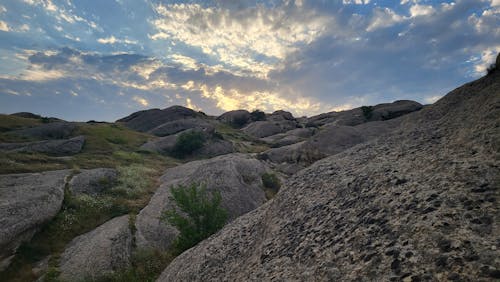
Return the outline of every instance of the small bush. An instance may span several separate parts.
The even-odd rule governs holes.
[[[368,120],[372,118],[371,117],[373,116],[373,107],[371,106],[362,106],[361,109],[363,113],[363,115],[367,121]]]
[[[210,196],[204,187],[193,184],[188,187],[181,186],[177,187],[171,187],[171,200],[175,202],[180,212],[175,208],[166,211],[164,215],[163,219],[178,229],[180,233],[173,243],[174,251],[179,254],[195,245],[216,232],[224,226],[228,218],[228,212],[220,206],[222,198],[219,192],[212,192]]]
[[[201,132],[192,131],[183,133],[178,136],[175,144],[171,154],[176,157],[183,158],[191,154],[196,150],[201,148],[204,145],[205,139]]]
[[[261,177],[263,184],[266,189],[266,195],[268,199],[273,197],[279,190],[281,186],[281,183],[278,177],[273,173],[266,173],[261,176]]]
[[[487,75],[489,75],[493,73],[497,68],[496,64],[494,63],[490,65],[487,69]]]
[[[266,120],[266,116],[264,112],[257,109],[257,110],[254,111],[250,113],[251,119],[253,121],[262,121]]]
[[[247,116],[243,115],[239,116],[237,116],[232,120],[231,125],[232,127],[236,128],[240,128],[244,126],[248,121],[248,120]]]

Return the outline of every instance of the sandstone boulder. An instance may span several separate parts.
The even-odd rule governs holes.
[[[137,131],[146,132],[155,128],[165,123],[183,119],[199,117],[205,116],[203,114],[199,113],[187,108],[180,106],[172,106],[163,110],[159,109],[153,109],[136,112],[124,118],[118,120],[116,121],[122,123],[126,126]]]
[[[72,134],[76,128],[76,124],[69,122],[51,122],[34,127],[11,131],[11,134],[13,134],[30,138],[39,139],[62,139],[69,138]]]
[[[177,234],[177,230],[159,219],[166,210],[172,208],[173,204],[170,199],[170,187],[178,185],[189,185],[193,183],[198,183],[204,185],[208,191],[219,191],[222,197],[222,206],[227,209],[231,220],[258,207],[266,201],[265,194],[263,190],[261,176],[268,170],[263,163],[247,155],[241,154],[230,154],[210,159],[190,162],[180,166],[168,169],[161,178],[161,185],[151,199],[150,203],[141,211],[137,217],[136,224],[137,230],[136,234],[138,247],[167,249]]]
[[[216,119],[219,120],[219,121],[230,125],[239,128],[250,122],[251,116],[249,112],[245,110],[234,110],[225,113],[221,115]]]
[[[98,168],[94,169],[89,169],[81,170],[77,175],[73,176],[69,183],[68,187],[72,193],[77,194],[97,194],[113,186],[113,185],[117,180],[118,174],[116,170],[111,168]]]
[[[110,273],[128,266],[132,248],[132,234],[129,225],[129,216],[125,215],[113,219],[107,222],[93,230],[77,237],[70,242],[61,256],[59,269],[60,273],[60,278],[66,281],[72,281],[84,279],[93,279],[106,274]]]
[[[61,207],[64,197],[65,178],[70,174],[70,170],[61,170],[39,173],[12,174],[0,175],[0,261],[9,257],[23,241],[28,241],[42,224],[50,220],[57,214]]]
[[[17,143],[0,143],[0,150],[18,152],[26,152],[33,153],[31,152],[43,153],[56,156],[64,156],[77,154],[81,151],[85,141],[85,136],[78,136],[70,139],[56,140],[50,140],[33,142]]]
[[[149,130],[149,133],[160,137],[175,134],[185,130],[192,129],[209,132],[214,132],[215,128],[210,122],[204,119],[198,118],[186,118],[188,119],[177,120],[165,123],[153,129]]]

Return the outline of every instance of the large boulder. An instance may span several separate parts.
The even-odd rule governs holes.
[[[414,101],[404,100],[400,100],[392,103],[379,104],[372,107],[361,107],[346,111],[325,113],[315,116],[309,118],[307,124],[308,127],[319,127],[328,124],[342,126],[354,126],[371,121],[380,121],[395,118],[422,109],[422,105]]]
[[[0,150],[6,151],[19,152],[27,152],[31,153],[35,152],[39,153],[43,153],[56,156],[64,156],[73,155],[78,153],[82,150],[85,140],[85,136],[78,136],[70,139],[56,140],[49,140],[33,142],[17,143],[0,143]]]
[[[130,257],[132,249],[132,234],[129,225],[129,216],[125,215],[113,219],[105,223],[93,230],[77,237],[70,242],[61,256],[59,268],[60,274],[60,278],[65,281],[73,281],[85,279],[94,279],[105,274],[108,274],[126,267],[130,264]]]
[[[76,124],[69,122],[50,122],[52,123],[47,123],[34,127],[12,131],[11,134],[13,134],[30,138],[39,139],[62,139],[69,138],[72,134],[76,128]]]
[[[178,133],[182,131],[190,129],[194,129],[202,131],[213,132],[216,128],[207,120],[199,118],[186,118],[188,119],[177,120],[165,123],[148,131],[150,133],[157,136],[166,136]]]
[[[70,170],[62,170],[39,173],[9,174],[0,176],[0,262],[11,256],[18,246],[24,241],[29,241],[40,226],[51,219],[57,214],[61,207],[64,197],[65,178],[70,174]]]
[[[169,198],[171,195],[170,190],[171,186],[183,185],[187,186],[196,183],[204,185],[208,191],[218,191],[222,197],[222,205],[228,212],[231,220],[258,207],[266,201],[265,193],[262,188],[261,176],[266,172],[267,168],[263,163],[247,155],[241,154],[230,154],[206,160],[190,162],[180,166],[168,169],[160,179],[161,185],[151,199],[148,205],[137,215],[136,226],[137,230],[136,235],[138,247],[167,249],[177,235],[177,230],[160,219],[165,211],[175,206]]]
[[[182,134],[192,132],[201,132],[205,140],[202,147],[192,152],[192,156],[203,157],[213,157],[230,153],[235,152],[235,149],[232,142],[221,139],[214,134],[214,127],[209,127],[207,128],[194,128],[179,132],[175,134],[162,137],[151,140],[141,145],[140,150],[155,152],[162,154],[166,154],[175,155],[176,152],[174,152],[178,137]],[[211,131],[205,131],[207,130],[213,130]]]
[[[96,194],[100,193],[109,188],[117,181],[118,173],[115,169],[109,168],[98,168],[94,169],[89,169],[81,170],[77,175],[73,176],[69,183],[68,187],[71,192],[75,194]]]
[[[233,221],[215,235],[180,255],[166,269],[157,281],[214,281],[222,279],[230,281],[445,281],[497,281],[500,277],[500,250],[498,241],[500,214],[498,201],[500,134],[498,123],[500,119],[500,73],[495,73],[458,88],[434,104],[404,120],[398,129],[385,136],[354,147],[315,163],[289,179],[273,201]]]
[[[217,118],[218,121],[225,123],[234,127],[239,128],[250,122],[251,118],[251,114],[248,111],[244,110],[235,110],[224,113],[218,117]]]
[[[203,117],[204,115],[187,108],[180,106],[172,106],[163,110],[159,109],[153,109],[136,112],[124,118],[118,120],[116,121],[122,123],[126,126],[137,131],[146,132],[155,128],[165,123],[182,119],[192,118],[199,117]]]
[[[280,147],[289,145],[297,143],[305,140],[313,135],[317,131],[313,128],[298,128],[291,130],[284,133],[280,133],[259,139],[262,141],[269,144],[273,147]]]

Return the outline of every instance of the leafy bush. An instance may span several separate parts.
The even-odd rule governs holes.
[[[204,145],[205,139],[201,132],[191,131],[192,132],[187,132],[180,134],[175,143],[174,147],[171,152],[173,156],[183,158],[188,155],[189,155]]]
[[[363,115],[367,121],[368,120],[372,118],[371,117],[373,116],[373,107],[371,106],[362,106],[361,109],[363,113]]]
[[[231,126],[233,126],[235,128],[240,128],[244,126],[248,121],[247,116],[243,115],[238,116],[234,117],[232,121],[231,122]]]
[[[264,112],[257,109],[257,110],[254,111],[250,113],[251,119],[253,121],[262,121],[266,120],[266,116]]]
[[[266,195],[266,197],[269,199],[273,198],[274,196],[279,190],[281,186],[281,183],[278,177],[273,173],[264,173],[261,177],[265,189]]]
[[[228,214],[226,210],[220,206],[222,198],[219,192],[212,192],[210,196],[204,187],[193,184],[188,187],[181,186],[175,187],[171,187],[171,200],[175,202],[180,211],[175,208],[166,211],[163,218],[165,220],[179,230],[180,234],[175,240],[173,245],[175,253],[180,253],[192,247],[198,243],[216,232],[224,226],[228,218]]]

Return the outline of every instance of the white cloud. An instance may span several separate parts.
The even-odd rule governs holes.
[[[7,8],[6,10],[5,6],[0,5],[0,13],[3,13],[7,12]]]
[[[412,18],[420,16],[426,16],[431,15],[435,13],[435,9],[432,6],[428,5],[422,5],[416,4],[410,7],[410,15]]]
[[[150,106],[149,105],[149,101],[142,97],[137,96],[133,96],[132,100],[133,99],[136,102],[144,107]]]
[[[471,58],[470,63],[471,61],[474,65],[474,75],[476,76],[480,76],[485,74],[488,67],[495,62],[495,60],[500,51],[500,45],[498,45],[490,48],[488,48],[481,53],[480,57]]]
[[[0,31],[2,31],[9,32],[10,30],[10,29],[7,23],[3,21],[0,20]]]
[[[378,7],[374,9],[373,14],[373,18],[372,18],[370,23],[366,29],[366,31],[370,32],[378,29],[383,28],[389,27],[404,20],[405,19],[403,16],[399,15],[395,12],[389,8],[378,8]]]
[[[138,44],[138,41],[126,39],[117,39],[116,37],[112,36],[105,38],[101,38],[97,39],[98,42],[102,44],[113,44],[117,43],[128,44]]]
[[[442,96],[443,95],[436,95],[434,96],[428,96],[424,98],[424,102],[428,104],[432,104],[439,100]]]
[[[278,7],[273,9],[267,8],[262,5],[235,11],[218,7],[210,7],[206,8],[197,4],[175,4],[173,5],[159,5],[155,7],[156,11],[161,17],[150,21],[158,31],[149,37],[153,40],[167,39],[174,42],[179,41],[191,46],[200,48],[203,53],[216,58],[223,63],[243,71],[252,73],[258,76],[265,77],[270,70],[274,68],[276,60],[282,60],[290,53],[298,49],[298,45],[309,44],[324,32],[329,20],[313,11],[302,11],[284,10]],[[262,55],[270,59],[256,59]]]
[[[172,61],[181,65],[186,69],[199,69],[198,64],[196,60],[190,57],[182,55],[183,54],[173,54],[168,57],[173,60]]]
[[[352,4],[361,5],[365,5],[370,3],[370,0],[343,0],[343,4]]]

